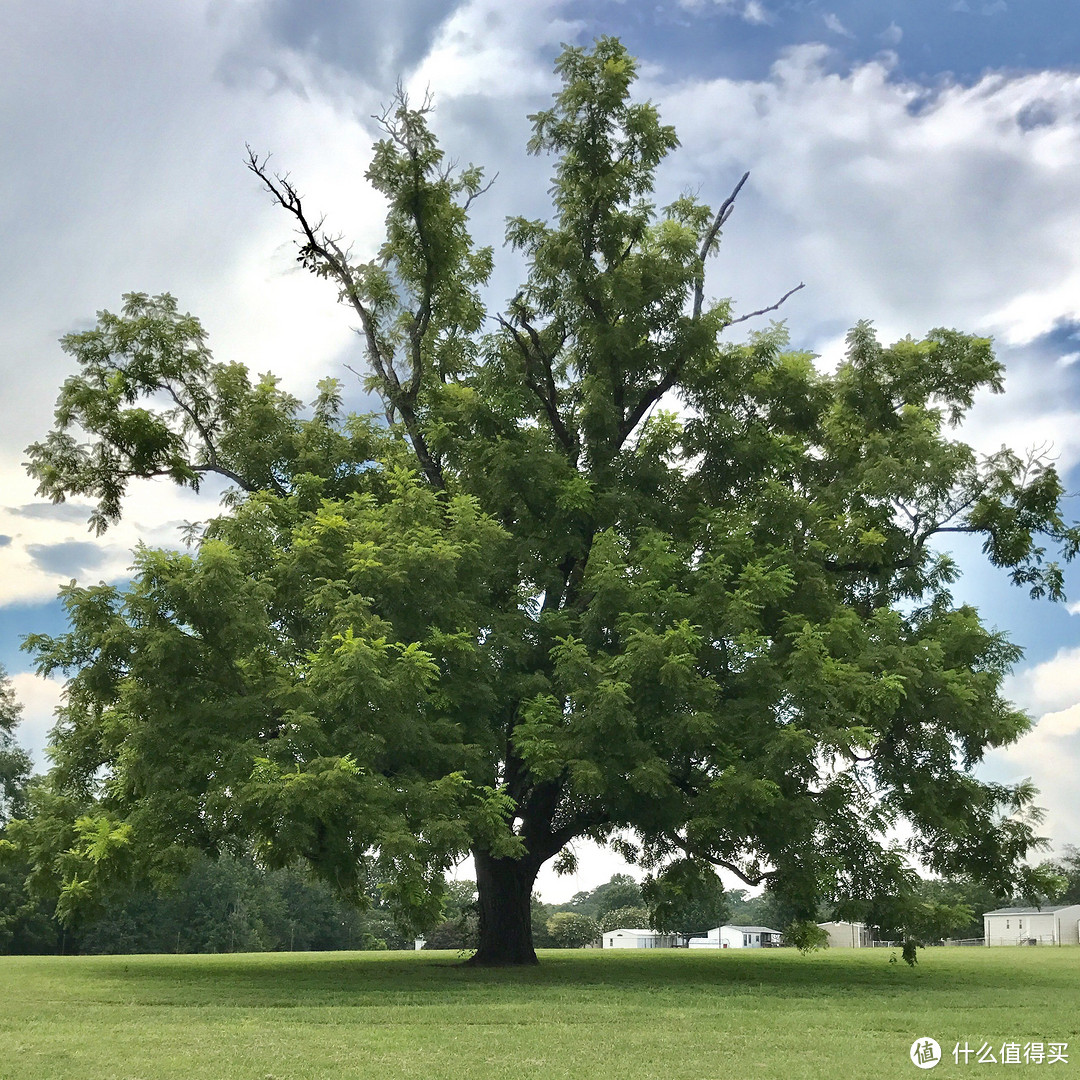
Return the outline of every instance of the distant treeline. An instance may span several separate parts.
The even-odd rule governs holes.
[[[414,948],[414,934],[397,924],[373,887],[367,908],[360,910],[338,898],[331,888],[300,867],[275,870],[262,869],[253,857],[224,856],[214,859],[203,857],[175,888],[160,894],[144,892],[121,898],[65,926],[55,917],[52,901],[32,898],[25,889],[25,869],[0,860],[0,953],[201,953]],[[547,904],[534,896],[532,908],[533,935],[536,948],[563,947],[589,940],[602,930],[656,923],[640,885],[627,874],[616,874],[611,880],[562,904]],[[905,932],[926,941],[982,936],[982,913],[1003,901],[971,881],[922,881],[914,923],[909,907]],[[685,913],[686,932],[699,933],[724,922],[785,928],[789,918],[782,901],[767,890],[754,897],[743,890],[719,891],[709,902]],[[475,884],[471,881],[449,882],[442,923],[424,933],[427,948],[466,950],[476,946]],[[1080,902],[1080,852],[1071,847],[1056,865],[1064,884],[1056,902]],[[887,938],[891,932],[888,911],[868,912],[864,917]],[[821,920],[844,913],[823,908]]]
[[[161,894],[142,892],[105,904],[103,909],[79,918],[65,928],[54,916],[52,900],[35,900],[26,894],[18,877],[0,867],[0,953],[150,953],[173,952],[206,953],[257,951],[377,949],[413,947],[412,938],[402,933],[386,910],[374,905],[363,911],[341,901],[330,888],[302,869],[264,870],[253,859],[224,856],[217,859],[202,858],[175,888]]]

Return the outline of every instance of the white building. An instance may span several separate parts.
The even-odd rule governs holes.
[[[1080,944],[1080,904],[1065,905],[1046,905],[1042,907],[1008,907],[984,913],[984,936],[986,945],[1029,945],[1040,944],[1057,945]]]
[[[870,947],[870,936],[868,928],[863,923],[840,921],[832,921],[817,924],[828,933],[828,941],[829,947],[839,948],[846,947]]]
[[[757,926],[740,926],[727,925],[711,929],[706,936],[691,937],[688,944],[691,949],[749,948],[771,947],[780,945],[782,936],[781,932],[765,927]]]
[[[678,940],[676,935],[667,935],[648,929],[619,928],[602,933],[602,948],[675,948]]]

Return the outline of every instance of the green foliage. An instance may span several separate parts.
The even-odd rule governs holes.
[[[701,860],[679,860],[670,864],[659,874],[647,880],[643,889],[643,896],[650,906],[650,924],[661,931],[689,936],[701,935],[727,922],[732,912],[732,908],[720,879],[711,866]]]
[[[547,930],[558,946],[564,948],[582,948],[596,940],[600,933],[600,926],[595,919],[579,913],[563,911],[552,915],[547,924]]]
[[[273,383],[211,359],[201,326],[169,297],[127,296],[123,312],[62,343],[79,368],[63,387],[53,432],[27,452],[42,495],[95,498],[94,528],[114,522],[131,479],[163,475],[192,488],[210,471],[233,481],[227,511],[194,534],[190,553],[139,549],[132,586],[65,589],[70,632],[28,640],[40,669],[71,678],[54,740],[55,766],[26,846],[36,881],[52,874],[71,910],[105,890],[111,874],[173,875],[196,854],[253,845],[273,867],[306,859],[327,882],[358,900],[370,874],[411,927],[440,921],[444,870],[469,850],[515,864],[528,882],[501,902],[522,908],[538,868],[579,835],[605,841],[630,828],[639,839],[623,849],[659,876],[680,860],[726,866],[783,897],[784,922],[814,917],[820,904],[911,891],[903,853],[881,839],[902,821],[911,825],[910,853],[942,876],[967,872],[1001,892],[1024,886],[1024,858],[1039,845],[1033,787],[979,782],[970,772],[988,749],[1012,743],[1030,724],[1001,694],[1002,679],[1021,652],[948,592],[959,570],[935,545],[950,530],[979,535],[988,558],[1035,596],[1062,597],[1060,565],[1080,548],[1080,532],[1062,518],[1060,481],[1051,463],[1004,450],[983,458],[952,434],[979,392],[1003,387],[989,341],[944,328],[884,346],[866,321],[850,331],[845,361],[826,374],[775,325],[736,342],[732,302],[706,296],[704,274],[738,190],[715,211],[687,194],[656,210],[655,174],[678,140],[652,104],[632,101],[635,64],[616,39],[559,58],[560,92],[536,117],[530,152],[555,156],[550,220],[509,219],[506,239],[528,262],[528,276],[505,310],[486,323],[481,296],[493,259],[468,233],[468,206],[486,190],[479,169],[449,167],[428,124],[429,102],[414,108],[401,93],[387,112],[366,180],[386,199],[386,242],[364,263],[307,216],[297,189],[252,154],[248,166],[301,230],[300,263],[334,284],[358,324],[384,417],[343,416],[338,385],[324,381],[309,411]],[[481,959],[510,955],[481,917]]]
[[[100,900],[94,909],[72,909],[68,927],[62,927],[54,916],[53,904],[28,895],[23,887],[27,867],[0,862],[0,953],[129,953],[287,951],[405,948],[413,944],[402,935],[376,891],[368,908],[362,911],[342,902],[329,887],[298,866],[268,871],[249,858],[224,855],[217,859],[199,858],[174,887],[160,891],[144,888],[121,892]]]
[[[609,910],[600,917],[598,924],[601,931],[605,932],[622,928],[651,928],[651,913],[647,908],[640,906],[630,906]]]
[[[62,929],[53,917],[53,905],[47,899],[30,894],[26,886],[26,881],[30,868],[14,849],[4,847],[4,841],[0,839],[0,955],[17,954],[52,953],[61,951],[64,938]]]
[[[1080,848],[1072,844],[1066,844],[1060,857],[1045,864],[1041,867],[1051,878],[1047,892],[1047,898],[1055,902],[1069,904],[1080,903]]]
[[[32,766],[29,756],[14,740],[14,730],[20,720],[21,708],[5,669],[0,664],[0,837],[6,821],[25,814],[27,791]]]
[[[478,943],[478,919],[476,909],[477,890],[475,881],[455,881],[448,882],[444,902],[443,921],[425,932],[426,948],[464,950],[476,948]]]
[[[787,925],[783,932],[784,943],[795,947],[804,955],[829,946],[829,933],[822,927],[810,920],[798,920]]]
[[[31,868],[24,854],[17,845],[18,825],[11,826],[12,819],[20,819],[28,812],[32,764],[29,756],[15,741],[14,732],[23,710],[5,670],[0,664],[0,954],[11,952],[49,952],[55,950],[58,939],[55,926],[50,920],[48,903],[28,891],[26,882]]]
[[[641,886],[629,875],[622,872],[613,875],[609,881],[598,886],[592,890],[575,894],[571,901],[571,910],[600,919],[613,910],[641,906],[642,898]]]

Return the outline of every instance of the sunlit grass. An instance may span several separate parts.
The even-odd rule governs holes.
[[[924,950],[917,968],[889,962],[889,950],[832,950],[804,957],[790,950],[699,952],[549,952],[534,970],[466,970],[452,953],[269,954],[202,956],[0,958],[0,1079],[9,1080],[148,1078],[287,1080],[318,1077],[542,1078],[710,1078],[714,1077],[853,1078],[923,1075],[908,1060],[916,1036],[932,1035],[942,1046],[946,1060],[928,1076],[1005,1072],[1009,1076],[1069,1076],[1080,1070],[1080,949],[939,949]],[[951,1048],[966,1041],[970,1044],[1041,1041],[1070,1043],[1068,1065],[955,1065]]]

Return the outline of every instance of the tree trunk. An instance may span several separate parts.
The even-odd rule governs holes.
[[[538,963],[532,940],[531,915],[531,898],[533,886],[539,866],[531,859],[516,860],[492,857],[488,852],[476,851],[474,857],[477,879],[479,922],[479,947],[469,963],[478,966],[504,966],[533,965]]]

